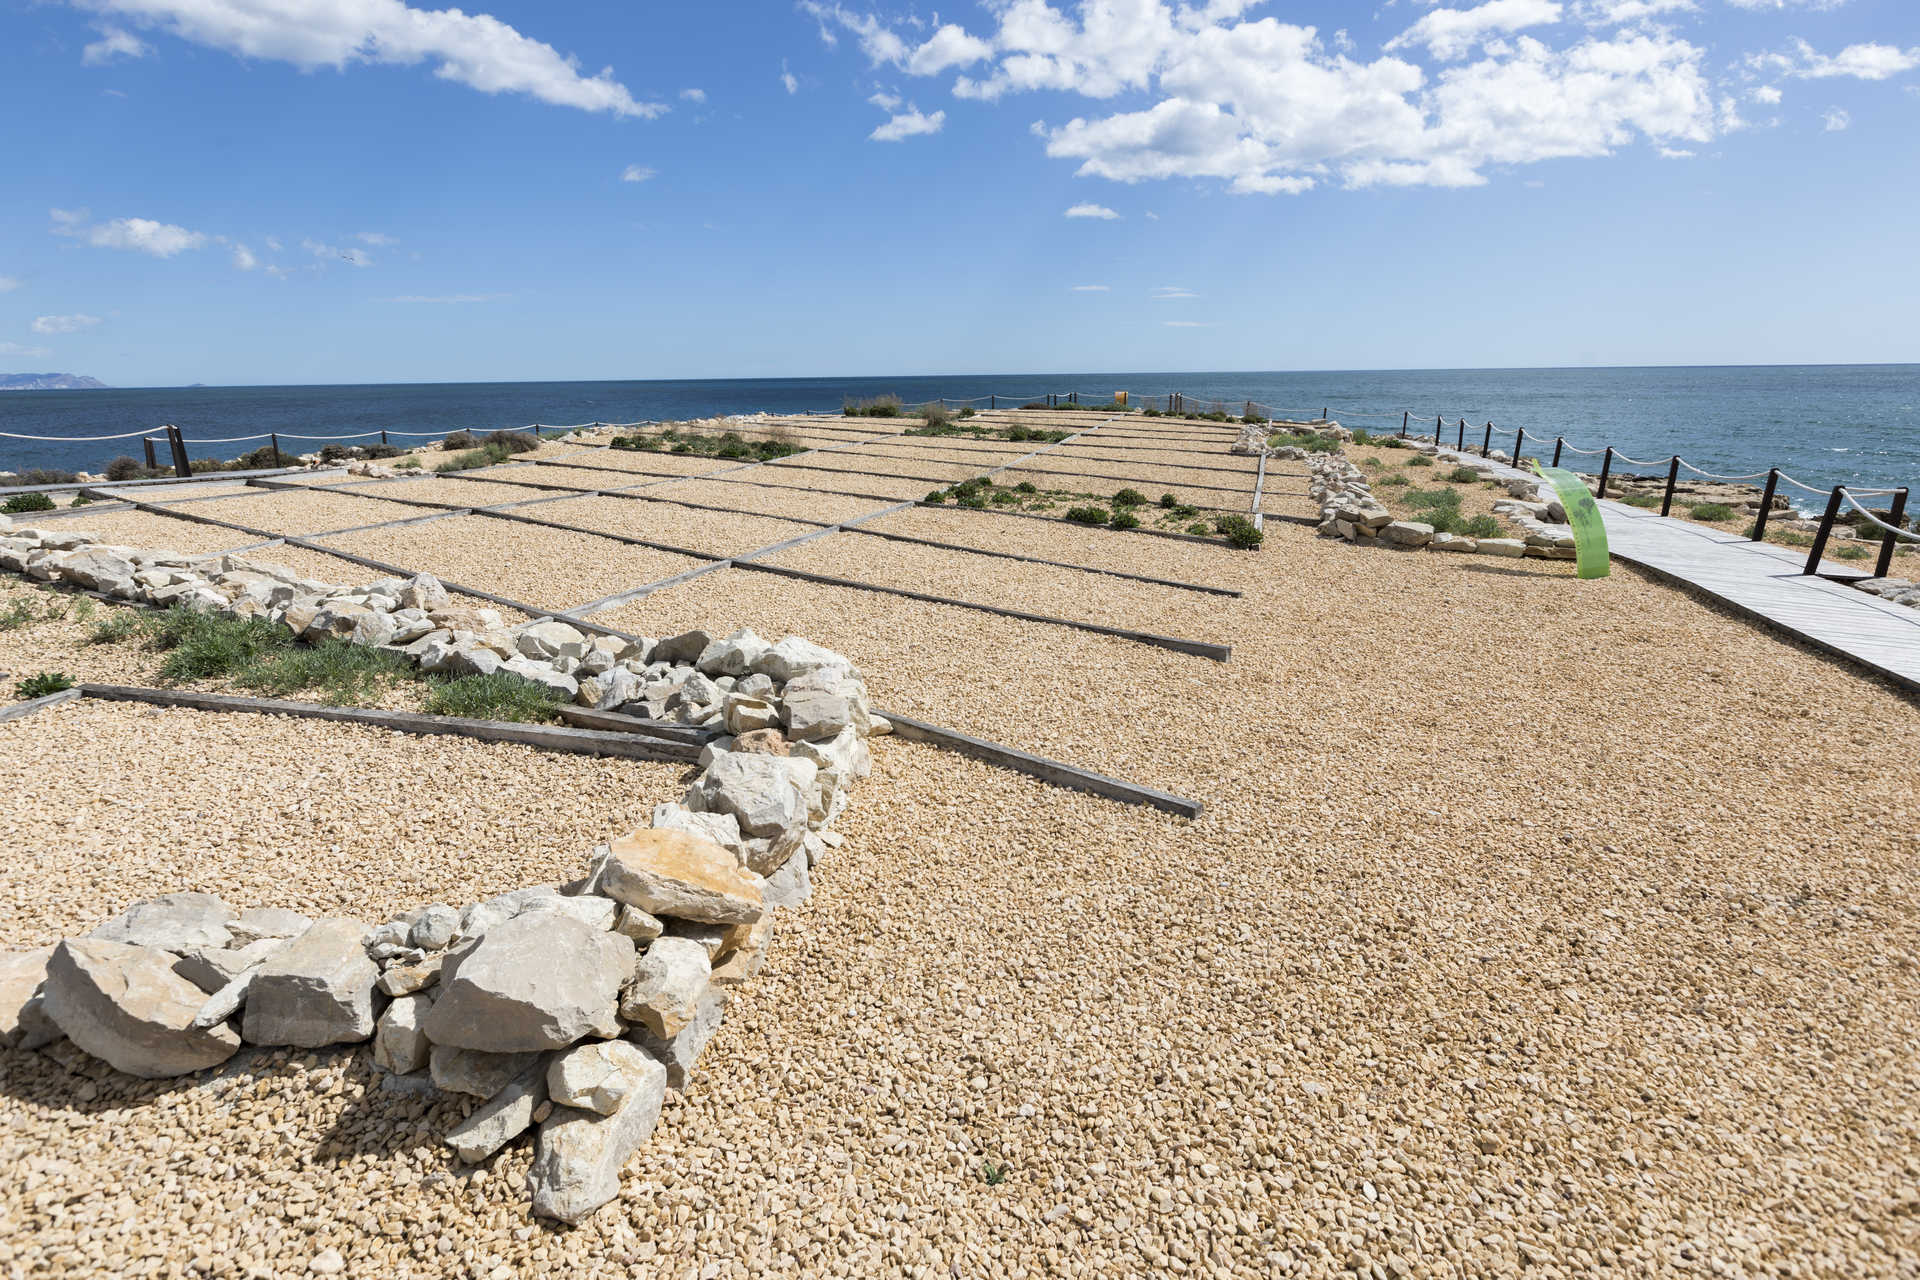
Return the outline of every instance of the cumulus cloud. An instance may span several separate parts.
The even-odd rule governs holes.
[[[836,3],[822,3],[817,0],[801,0],[800,9],[817,19],[821,40],[830,47],[836,46],[841,32],[852,34],[872,65],[899,63],[905,59],[908,49],[906,42],[871,13],[863,14],[853,12]]]
[[[93,246],[146,253],[161,258],[171,258],[182,252],[203,247],[212,239],[204,233],[146,218],[120,218],[93,224],[87,210],[70,211],[56,208],[50,211],[53,234],[81,240]]]
[[[1072,206],[1064,211],[1064,216],[1071,219],[1084,219],[1115,220],[1122,216],[1112,209],[1095,203],[1080,203]]]
[[[698,104],[707,102],[707,94],[703,89],[695,87],[681,90],[679,96],[683,100]]]
[[[30,327],[33,333],[43,335],[61,335],[78,333],[97,326],[102,322],[100,317],[84,314],[42,315],[33,320]]]
[[[1443,60],[1453,60],[1466,55],[1491,35],[1512,33],[1526,28],[1560,21],[1563,6],[1553,0],[1489,0],[1473,9],[1438,8],[1428,13],[1407,30],[1386,43],[1384,47],[1389,52],[1412,46],[1425,46],[1434,57]]]
[[[667,111],[665,104],[637,101],[607,67],[594,75],[583,75],[577,60],[487,14],[468,14],[456,8],[432,10],[413,8],[399,0],[74,0],[78,4],[181,39],[248,58],[284,61],[308,70],[327,66],[340,71],[355,63],[411,66],[430,62],[436,76],[490,94],[519,93],[550,104],[648,119]]]
[[[637,164],[631,164],[623,170],[620,181],[628,183],[639,183],[647,181],[658,175],[655,169]]]
[[[52,349],[42,346],[29,346],[7,341],[0,341],[0,356],[27,358],[42,358],[52,355]]]
[[[1854,44],[1831,56],[1819,54],[1806,40],[1795,39],[1787,52],[1748,55],[1746,62],[1748,69],[1764,74],[1781,74],[1800,79],[1818,79],[1844,77],[1880,81],[1920,67],[1920,46],[1903,50],[1897,46],[1875,43]]]
[[[151,48],[141,40],[124,30],[116,27],[103,27],[101,31],[101,39],[87,44],[82,51],[83,65],[94,66],[105,65],[120,57],[137,59],[149,55]]]
[[[901,141],[908,137],[938,133],[943,126],[946,118],[944,110],[938,110],[930,115],[923,114],[910,105],[907,110],[893,114],[889,120],[876,128],[868,135],[870,140],[881,141]]]
[[[783,58],[780,80],[787,93],[791,95],[797,94],[799,87],[798,79],[789,71],[787,62]]]
[[[1838,132],[1846,130],[1851,125],[1851,118],[1849,113],[1843,109],[1836,107],[1831,107],[1823,115],[1823,127],[1825,132]]]
[[[245,244],[236,243],[231,247],[233,265],[238,269],[244,271],[254,270],[258,264],[257,258]]]

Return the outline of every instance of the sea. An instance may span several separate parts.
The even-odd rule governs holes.
[[[1431,429],[1441,419],[1445,438],[1479,446],[1491,422],[1493,447],[1510,448],[1518,427],[1529,433],[1528,451],[1550,454],[1555,436],[1568,442],[1562,464],[1595,471],[1599,459],[1570,450],[1612,448],[1640,463],[1614,462],[1616,471],[1661,472],[1674,452],[1706,471],[1734,477],[1777,467],[1816,491],[1843,483],[1862,488],[1891,488],[1920,480],[1920,365],[1859,365],[1276,372],[1149,372],[756,379],[201,387],[0,392],[0,472],[34,468],[97,470],[117,455],[143,456],[140,439],[87,439],[178,425],[193,457],[236,458],[276,431],[288,451],[316,450],[327,436],[365,443],[385,428],[394,443],[468,430],[685,419],[755,412],[834,412],[847,401],[891,394],[910,405],[934,399],[1006,406],[1077,392],[1084,402],[1102,402],[1125,390],[1133,402],[1165,408],[1169,395],[1182,394],[1189,408],[1216,405],[1239,414],[1250,401],[1271,415],[1311,419],[1325,411],[1344,425],[1379,432]],[[1817,505],[1817,496],[1785,487],[1797,507]]]

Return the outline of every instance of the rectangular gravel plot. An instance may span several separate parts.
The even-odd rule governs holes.
[[[889,708],[988,739],[1152,785],[1172,783],[1165,746],[1154,732],[1115,732],[1115,726],[1139,724],[1142,690],[1154,690],[1154,713],[1177,723],[1201,723],[1217,715],[1218,665],[1208,660],[1100,635],[886,595],[726,569],[597,616],[594,621],[629,632],[660,636],[699,626],[722,633],[747,625],[769,639],[796,634],[849,656],[863,672],[876,707]]]
[[[194,554],[225,550],[261,541],[258,537],[232,530],[168,516],[149,515],[135,510],[49,520],[44,527],[53,531],[76,530],[92,533],[102,542],[152,550],[165,550]],[[33,528],[30,516],[16,518],[20,525]]]
[[[1240,476],[1177,471],[1158,467],[1136,467],[1123,464],[1105,464],[1046,456],[1035,460],[1024,469],[1040,469],[1051,473],[1068,472],[1092,479],[1116,481],[1122,485],[1151,491],[1149,497],[1157,497],[1160,492],[1172,489],[1192,490],[1199,496],[1223,497],[1222,490],[1251,496],[1256,475]],[[1063,487],[1072,487],[1072,476],[1058,477]]]
[[[1056,521],[1050,523],[947,508],[916,507],[885,516],[860,527],[955,544],[1224,587],[1243,587],[1245,577],[1258,565],[1258,557],[1221,548]]]
[[[454,503],[464,506],[480,506],[528,500],[545,496],[542,491],[525,486],[457,480],[438,477],[424,477],[419,479],[389,483],[369,491],[369,496],[402,501],[430,501],[436,503]]]
[[[250,490],[247,496],[193,504],[194,513],[281,533],[300,535],[319,533],[361,525],[435,514],[434,508],[413,506],[346,493]]]
[[[447,581],[493,593],[542,609],[562,610],[673,575],[702,563],[695,559],[628,545],[593,536],[475,516],[320,540],[324,544],[418,572],[430,572]]]
[[[509,464],[499,468],[482,468],[466,473],[482,481],[589,490],[615,487],[627,482],[620,476],[605,472],[577,468],[524,466],[518,467]],[[539,496],[530,490],[525,496]]]
[[[783,487],[695,480],[673,483],[648,491],[648,496],[665,498],[775,517],[787,516],[827,523],[839,522],[887,505],[887,500],[852,498],[823,493],[811,493]]]
[[[1258,472],[1258,459],[1223,453],[1153,449],[1133,449],[1110,444],[1103,446],[1093,443],[1075,443],[1043,456],[1083,459],[1092,464],[1144,466],[1163,465],[1178,468],[1215,468],[1214,474],[1233,472],[1251,476]]]
[[[1043,474],[1021,470],[1008,472],[997,478],[998,484],[1013,485],[1028,479],[1043,489],[1079,491],[1103,498],[1130,487],[1145,494],[1150,501],[1157,501],[1161,491],[1172,491],[1185,503],[1198,507],[1219,510],[1241,511],[1251,506],[1252,488],[1240,493],[1156,485],[1147,480],[1080,475]]]
[[[106,488],[101,490],[114,496],[153,503],[163,503],[180,499],[258,492],[241,482],[224,482],[226,483],[132,486],[121,488]],[[54,495],[57,501],[64,495]]]
[[[770,558],[772,563],[816,573],[1039,614],[1194,639],[1209,639],[1210,621],[1229,600],[1199,598],[1192,593],[1095,574],[910,545],[845,531],[795,547]]]
[[[745,475],[751,476],[753,483],[758,486],[816,488],[852,493],[880,495],[881,502],[887,498],[904,499],[922,497],[932,486],[931,482],[911,480],[894,480],[882,477],[836,474],[819,470],[769,467]]]
[[[630,472],[647,472],[693,476],[740,465],[740,460],[726,460],[695,456],[606,449],[582,449],[577,455],[562,460],[568,463],[611,471]]]
[[[853,472],[883,472],[888,475],[918,480],[935,487],[978,474],[985,468],[974,466],[962,466],[917,458],[841,452],[809,458],[806,465],[818,471]],[[866,478],[854,475],[853,480]],[[784,463],[779,469],[787,469]]]
[[[704,551],[719,557],[738,555],[809,532],[812,526],[760,516],[729,514],[696,510],[666,503],[602,497],[571,498],[526,509],[528,516]]]
[[[332,585],[360,586],[389,576],[337,557],[299,547],[281,545],[246,554],[243,558],[251,563],[278,565],[304,578]]]

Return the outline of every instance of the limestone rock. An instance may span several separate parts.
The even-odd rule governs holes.
[[[442,992],[426,1021],[426,1031],[433,1043],[498,1053],[559,1049],[588,1034],[618,1034],[613,1018],[620,988],[635,970],[634,942],[622,934],[594,929],[562,911],[528,911],[494,927],[450,958],[441,978]]]
[[[379,971],[361,944],[365,926],[351,919],[322,918],[255,970],[241,1029],[246,1041],[256,1044],[313,1047],[366,1040],[375,1030],[373,995]]]
[[[675,1035],[669,1038],[656,1036],[643,1026],[636,1026],[628,1038],[666,1066],[668,1088],[684,1090],[699,1056],[720,1024],[726,1001],[725,988],[710,987],[700,1002],[694,1018]]]
[[[13,1047],[22,1045],[31,1029],[30,1025],[23,1029],[23,1012],[40,994],[53,948],[44,947],[33,950],[0,954],[0,1046]]]
[[[791,856],[786,863],[765,879],[762,888],[763,901],[769,909],[785,909],[797,907],[807,901],[811,894],[810,855],[803,849]]]
[[[697,1015],[699,1002],[708,988],[711,972],[709,949],[699,940],[670,935],[655,940],[640,959],[634,983],[623,994],[619,1012],[625,1020],[643,1025],[656,1036],[665,1039],[678,1034]]]
[[[382,993],[391,996],[407,995],[430,988],[438,982],[448,953],[441,951],[428,956],[416,963],[392,965],[383,972],[377,985]]]
[[[783,684],[810,672],[833,667],[852,669],[852,665],[846,657],[798,637],[788,635],[753,662],[753,670]]]
[[[1432,525],[1419,522],[1394,520],[1382,528],[1379,535],[1383,541],[1396,546],[1415,548],[1427,545],[1433,538],[1435,531]]]
[[[413,947],[426,951],[435,951],[446,947],[459,930],[461,916],[453,907],[442,904],[434,904],[425,908],[411,926],[408,939]]]
[[[787,736],[794,741],[830,740],[851,726],[862,737],[870,727],[867,692],[863,683],[845,669],[829,667],[807,673],[789,682],[782,692],[782,713],[787,725]]]
[[[734,694],[727,695],[723,710],[723,721],[728,732],[737,735],[773,731],[781,722],[781,709],[768,700]]]
[[[739,923],[757,920],[765,912],[758,883],[740,867],[735,856],[711,841],[683,831],[654,829],[636,831],[613,842],[601,878],[601,891],[616,900],[652,914],[719,923]]]
[[[546,1070],[546,1094],[555,1104],[607,1115],[614,1114],[627,1095],[664,1070],[637,1047],[625,1041],[615,1040],[578,1045],[554,1055]]]
[[[373,1060],[375,1065],[395,1074],[408,1074],[428,1064],[430,1045],[421,1025],[432,1003],[432,996],[421,993],[401,995],[391,1002],[378,1021],[373,1042]]]
[[[1496,538],[1477,539],[1477,553],[1504,558],[1520,558],[1524,556],[1526,548],[1524,543],[1516,539]]]
[[[265,961],[286,945],[286,939],[264,938],[241,947],[227,949],[203,948],[190,951],[175,964],[174,970],[210,995]]]
[[[746,842],[737,820],[731,814],[696,812],[677,802],[664,802],[655,807],[650,824],[654,829],[679,830],[710,840],[731,852],[744,866],[747,854]]]
[[[578,660],[584,656],[587,648],[587,636],[579,630],[555,619],[545,619],[528,624],[517,632],[515,643],[517,651],[527,658],[545,662],[564,656]]]
[[[648,942],[663,935],[665,926],[657,917],[631,906],[623,904],[619,907],[614,929],[638,942]]]
[[[745,677],[753,671],[755,662],[772,647],[767,642],[749,629],[741,629],[723,638],[711,641],[693,661],[698,669],[710,676]]]
[[[232,939],[227,924],[238,914],[217,896],[199,892],[181,892],[136,902],[119,916],[95,929],[90,936],[101,940],[179,952],[201,947],[225,948]]]
[[[227,924],[233,947],[243,947],[250,943],[262,940],[291,938],[305,931],[313,923],[310,918],[298,912],[276,907],[258,907],[245,910]]]
[[[449,594],[441,583],[434,575],[422,573],[416,576],[401,590],[399,598],[405,608],[422,610],[430,613],[447,608],[450,602]]]
[[[240,1037],[227,1025],[198,1029],[191,1025],[206,997],[197,987],[171,970],[175,957],[160,949],[92,938],[63,940],[53,951],[47,963],[44,1012],[79,1047],[123,1072],[144,1078],[164,1078],[200,1070],[227,1060],[239,1047]]]
[[[817,779],[817,765],[796,757],[776,757],[729,752],[719,758],[694,782],[683,802],[692,810],[733,815],[748,843],[748,867],[761,874],[779,867],[798,844],[808,825],[809,795]],[[766,841],[757,849],[753,841]]]
[[[486,1158],[532,1126],[536,1114],[548,1100],[546,1055],[533,1055],[533,1060],[447,1135],[446,1140],[464,1162],[475,1163]]]
[[[712,982],[723,987],[741,984],[758,973],[773,935],[773,919],[769,916],[750,926],[741,926],[729,940],[732,945],[713,967]],[[796,855],[804,860],[804,855]]]
[[[568,916],[599,932],[614,928],[619,904],[596,893],[586,893],[576,896],[550,895],[530,901],[519,914],[524,915],[536,912],[553,912]]]
[[[731,750],[746,754],[762,754],[776,756],[790,755],[791,745],[779,729],[770,727],[739,733],[733,740]]]
[[[667,1084],[667,1068],[646,1057],[636,1069],[638,1078],[610,1115],[568,1107],[556,1107],[540,1128],[537,1151],[529,1177],[532,1194],[532,1211],[539,1216],[575,1224],[618,1195],[620,1170],[656,1127]]]
[[[686,664],[695,663],[713,641],[713,637],[707,631],[697,629],[661,639],[653,647],[649,656],[652,663]]]
[[[440,1089],[485,1099],[493,1097],[524,1071],[545,1059],[541,1053],[492,1053],[433,1043],[429,1055],[432,1082]]]

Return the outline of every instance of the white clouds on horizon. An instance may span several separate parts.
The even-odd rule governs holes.
[[[64,335],[79,333],[103,323],[100,317],[77,313],[66,315],[43,315],[34,319],[30,327],[32,332],[45,336]]]
[[[488,94],[519,93],[550,104],[627,117],[654,118],[670,109],[664,103],[637,101],[608,67],[591,76],[582,74],[577,60],[487,14],[469,14],[455,8],[432,10],[411,8],[400,0],[72,0],[80,7],[115,15],[125,21],[247,58],[287,62],[306,70],[328,67],[339,71],[357,63],[409,66],[431,61],[435,76]]]
[[[8,356],[24,358],[41,358],[53,355],[52,349],[42,346],[28,346],[8,341],[0,341],[0,356]]]
[[[1074,205],[1065,210],[1063,216],[1070,219],[1116,220],[1121,216],[1117,211],[1099,204],[1089,202]]]

